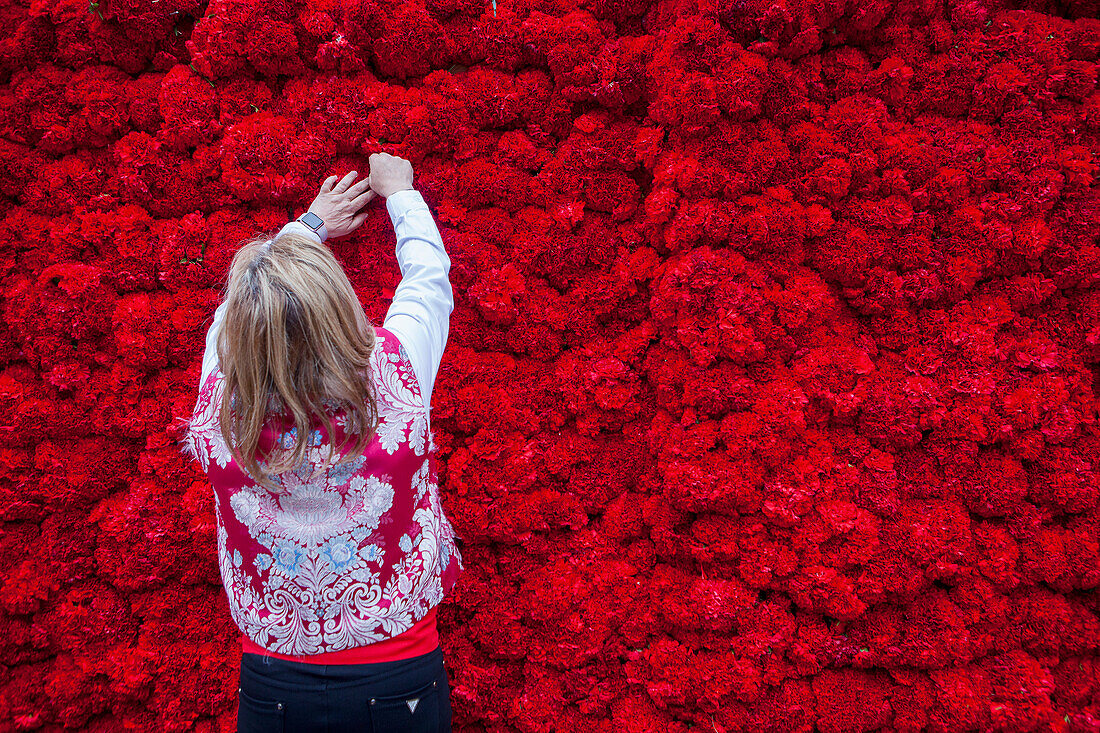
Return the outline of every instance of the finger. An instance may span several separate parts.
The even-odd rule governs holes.
[[[357,196],[370,188],[370,180],[368,175],[347,189],[346,193],[349,197],[353,197]]]
[[[369,210],[364,210],[355,216],[352,221],[352,227],[357,228],[363,224],[369,214]]]
[[[330,192],[334,184],[337,179],[337,175],[333,175],[325,179],[321,188],[322,192]]]
[[[353,170],[347,174],[333,187],[332,192],[335,193],[342,193],[347,190],[356,176],[358,172]]]
[[[372,189],[369,189],[350,200],[350,205],[357,210],[371,201],[376,197],[377,193]]]

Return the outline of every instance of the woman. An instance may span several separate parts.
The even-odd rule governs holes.
[[[357,172],[327,179],[307,213],[272,237],[260,236],[240,247],[230,266],[224,297],[208,333],[197,401],[184,449],[200,462],[214,489],[219,565],[232,617],[243,634],[237,731],[450,731],[449,685],[435,622],[436,607],[464,569],[453,530],[440,505],[429,420],[431,391],[447,339],[453,297],[448,277],[451,264],[429,209],[413,185],[410,161],[385,154],[370,156],[370,176],[353,184]],[[348,278],[323,241],[355,230],[366,218],[365,206],[376,196],[384,196],[397,239],[396,252],[402,278],[381,328],[370,325]]]

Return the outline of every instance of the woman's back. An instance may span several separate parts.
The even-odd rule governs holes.
[[[209,475],[215,494],[219,565],[232,616],[245,635],[258,646],[285,655],[314,655],[372,644],[400,635],[437,605],[456,582],[463,561],[454,541],[454,529],[441,510],[429,417],[414,370],[394,332],[376,326],[377,345],[371,357],[371,377],[378,404],[379,424],[363,455],[340,466],[328,460],[329,447],[351,444],[340,412],[334,412],[336,431],[333,441],[319,420],[310,436],[306,458],[295,470],[276,475],[279,494],[258,485],[234,459],[225,445],[217,420],[222,381],[219,369],[212,370],[201,390],[188,447]],[[264,428],[260,446],[265,452],[276,442],[288,449],[297,437],[291,416],[275,412]]]

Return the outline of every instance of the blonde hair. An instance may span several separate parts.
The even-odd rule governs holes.
[[[302,235],[285,234],[273,240],[265,234],[245,242],[232,258],[224,291],[225,315],[217,341],[218,364],[225,378],[219,415],[222,438],[246,473],[272,492],[281,493],[280,487],[271,476],[300,468],[312,443],[312,421],[319,416],[330,438],[328,461],[333,460],[334,419],[325,409],[325,402],[346,409],[345,433],[357,436],[350,450],[335,466],[359,458],[373,438],[380,419],[370,373],[370,358],[376,343],[375,333],[344,270],[326,246]],[[265,461],[280,447],[286,450],[264,470],[257,454],[262,431],[271,412],[285,415],[287,410],[293,415],[296,437],[293,448],[278,441],[265,456]]]

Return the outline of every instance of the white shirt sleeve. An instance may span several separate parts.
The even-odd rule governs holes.
[[[386,199],[386,205],[396,234],[396,255],[402,276],[382,326],[393,332],[407,353],[422,392],[425,408],[430,416],[431,395],[448,337],[450,315],[454,308],[453,292],[449,281],[450,259],[445,250],[442,239],[431,213],[421,194],[415,190],[398,191]]]
[[[213,323],[208,329],[199,385],[199,391],[205,383],[208,376],[218,364],[218,359],[216,347],[218,334],[223,320],[227,304],[223,302],[215,310]]]

